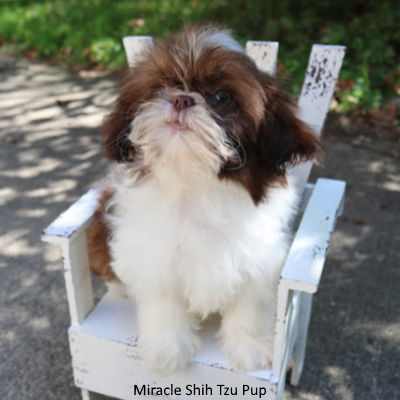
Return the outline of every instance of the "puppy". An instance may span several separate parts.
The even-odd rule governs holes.
[[[288,227],[296,206],[297,197],[292,180],[286,174],[288,166],[314,158],[319,150],[319,143],[309,128],[297,117],[294,105],[272,77],[260,71],[228,32],[214,27],[189,27],[181,33],[155,43],[141,55],[126,77],[113,110],[106,120],[102,130],[105,152],[113,165],[92,225],[89,230],[89,255],[93,270],[109,280],[121,282],[138,305],[139,343],[144,361],[152,368],[170,372],[183,367],[191,360],[199,345],[196,329],[200,321],[213,313],[221,314],[220,344],[234,367],[249,370],[271,366],[272,348],[278,277],[288,250],[289,238]]]

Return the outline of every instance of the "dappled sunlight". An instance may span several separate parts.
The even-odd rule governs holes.
[[[40,252],[40,249],[32,246],[26,238],[21,238],[15,239],[11,241],[4,237],[0,237],[0,243],[2,255],[8,257],[29,256],[37,254]]]
[[[32,77],[32,81],[36,83],[46,84],[49,83],[58,82],[63,80],[63,77],[58,74],[52,74],[54,75],[48,74],[36,74],[36,75]]]
[[[49,139],[60,136],[65,135],[68,133],[66,129],[60,129],[57,122],[52,122],[51,126],[45,126],[45,124],[42,125],[42,129],[37,128],[37,132],[33,129],[29,136],[24,138],[24,143],[25,141],[26,146],[31,146],[30,145],[40,141],[44,142]]]
[[[39,122],[47,120],[51,120],[58,117],[62,115],[62,110],[58,107],[45,107],[47,108],[30,111],[26,113],[22,113],[16,116],[15,120],[16,124],[20,124],[21,125],[31,123]]]
[[[400,191],[400,174],[399,176],[398,171],[393,171],[395,172],[389,173],[387,174],[388,178],[392,180],[392,181],[397,183],[399,185],[393,190],[398,191]]]
[[[44,317],[38,317],[34,318],[29,321],[29,326],[35,331],[42,331],[42,330],[50,328],[51,325],[49,320],[47,317],[43,316]]]
[[[47,197],[48,195],[52,195],[61,194],[76,187],[77,186],[77,182],[71,179],[64,179],[56,181],[49,182],[46,187],[39,188],[28,191],[25,194],[26,197],[34,198],[41,197]]]
[[[378,327],[373,323],[369,321],[355,321],[349,326],[344,328],[346,335],[354,335],[362,333],[366,333],[371,336],[379,340],[389,341],[394,346],[400,345],[400,338],[398,334],[400,327],[400,313],[395,320],[385,323],[383,323]]]
[[[82,161],[90,159],[98,155],[99,153],[99,151],[97,147],[95,148],[90,149],[92,150],[87,150],[85,153],[77,154],[73,157],[77,160]],[[82,162],[80,166],[80,168],[84,168],[82,167],[89,164],[86,162]],[[83,138],[82,137],[81,142],[83,142],[86,140]]]
[[[71,167],[69,171],[69,175],[72,177],[79,177],[89,168],[91,164],[90,161],[86,161],[82,162],[82,161],[75,166]]]
[[[44,262],[44,266],[45,270],[49,272],[60,271],[63,269],[61,258],[61,249],[57,246],[51,245],[47,243],[43,243],[42,252],[43,250]]]
[[[19,106],[23,104],[26,104],[26,99],[23,97],[17,96],[19,97],[10,97],[12,96],[5,98],[0,100],[0,110],[1,108],[4,113],[4,109],[9,108],[11,109],[12,108]]]
[[[385,167],[384,161],[378,160],[377,160],[369,163],[368,168],[369,171],[373,173],[378,173],[383,171]]]
[[[105,90],[104,93],[100,93],[93,98],[93,104],[104,107],[107,106],[111,106],[115,100],[115,96],[108,93],[108,90]]]
[[[3,249],[10,245],[14,242],[22,238],[29,232],[28,228],[23,229],[9,230],[7,232],[2,234],[0,237],[1,242],[0,243],[1,244],[0,248]]]
[[[38,165],[38,158],[40,154],[40,149],[36,149],[31,147],[28,149],[24,149],[20,151],[16,154],[20,163],[23,164],[31,164]],[[57,160],[55,159],[51,159],[55,162],[57,162]]]
[[[51,205],[55,203],[66,203],[68,206],[68,199],[70,198],[68,194],[66,193],[57,193],[59,194],[54,194],[51,198],[47,198],[43,199],[43,204],[47,205]]]
[[[82,123],[87,127],[98,127],[101,123],[103,119],[102,115],[96,114],[96,110],[94,109],[91,111],[89,111],[89,115],[82,115]]]
[[[78,90],[80,91],[69,93],[67,93],[55,96],[50,97],[54,102],[55,98],[57,100],[59,104],[62,103],[69,105],[76,104],[82,104],[81,102],[77,103],[75,102],[82,101],[91,101],[93,96],[94,96],[94,93],[90,91],[86,91]]]
[[[26,322],[30,319],[30,315],[29,313],[24,307],[20,306],[16,306],[12,308],[2,308],[2,313],[0,313],[0,323],[3,323],[12,318],[15,318],[17,322],[21,324]],[[15,311],[16,315],[12,315]]]
[[[28,218],[36,218],[43,217],[47,215],[47,210],[43,208],[41,209],[37,208],[39,209],[23,209],[17,210],[16,215],[17,217]]]
[[[48,158],[46,159],[42,159],[40,163],[34,166],[21,166],[21,168],[15,171],[0,171],[0,176],[23,178],[24,179],[29,178],[33,178],[38,176],[42,173],[52,171],[63,163],[61,160],[52,159]],[[29,156],[26,158],[30,158]],[[34,160],[29,160],[32,161]]]
[[[13,364],[13,358],[21,357],[21,350],[27,346],[35,348],[35,365],[43,365],[39,358],[57,356],[58,361],[64,358],[63,365],[69,365],[68,345],[65,337],[69,318],[65,295],[60,252],[58,248],[44,245],[41,241],[42,230],[84,192],[103,174],[105,164],[101,159],[100,139],[98,126],[109,107],[109,99],[114,96],[114,82],[109,80],[97,90],[98,79],[73,79],[63,70],[38,64],[31,64],[23,60],[2,71],[7,79],[1,81],[0,94],[0,218],[0,305],[0,337],[1,345],[0,364],[5,356],[8,364],[1,364],[2,373]],[[40,351],[50,343],[57,343],[46,353]],[[106,104],[103,108],[102,98]]]
[[[353,400],[354,396],[351,389],[351,377],[345,369],[333,366],[325,367],[324,371],[329,380],[331,385],[333,386],[336,397],[340,399]]]
[[[384,326],[382,326],[380,330],[376,331],[376,329],[373,329],[373,335],[379,340],[384,340],[390,342],[394,346],[400,346],[400,338],[398,334],[398,333],[400,329],[400,322],[396,322],[398,323],[391,323],[387,324]],[[398,319],[399,320],[400,318],[400,314]]]
[[[354,248],[359,241],[363,239],[361,238],[370,234],[372,230],[372,227],[368,226],[362,226],[357,234],[346,232],[341,231],[335,232],[335,238],[338,243],[338,244],[341,248],[346,249],[344,248],[350,249]]]
[[[10,343],[11,342],[15,342],[16,340],[16,333],[12,331],[5,330],[1,330],[0,333],[0,338],[2,341],[6,341]]]
[[[9,201],[10,201],[14,199],[18,196],[18,194],[17,190],[14,189],[9,187],[2,187],[4,188],[0,188],[0,206],[6,205],[5,204]]]
[[[36,274],[31,274],[33,275],[27,276],[25,277],[20,280],[20,284],[22,288],[28,288],[38,284],[39,278],[40,277]]]
[[[391,191],[400,192],[400,185],[399,178],[397,175],[396,180],[398,182],[384,182],[382,185],[384,189]]]

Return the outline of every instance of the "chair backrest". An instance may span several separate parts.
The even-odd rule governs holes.
[[[300,96],[298,100],[299,111],[299,115],[313,130],[316,135],[320,136],[328,112],[339,74],[345,52],[345,46],[326,45],[314,44],[311,51]],[[248,41],[246,45],[246,52],[255,62],[260,69],[272,75],[276,72],[279,45],[277,42],[259,41]],[[152,43],[152,38],[148,36],[131,36],[123,38],[123,42],[129,66],[133,65],[137,56],[144,48]],[[309,176],[312,166],[312,162],[305,162],[290,170],[290,174],[295,176],[298,188],[300,189],[304,188]]]

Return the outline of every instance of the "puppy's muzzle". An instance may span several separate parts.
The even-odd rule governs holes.
[[[177,95],[173,100],[173,105],[176,111],[179,112],[183,110],[191,107],[195,105],[195,100],[192,96],[188,95]]]

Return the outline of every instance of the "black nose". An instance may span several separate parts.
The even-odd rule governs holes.
[[[173,103],[174,107],[178,112],[191,107],[195,105],[195,101],[194,98],[188,95],[178,95],[173,99]]]

